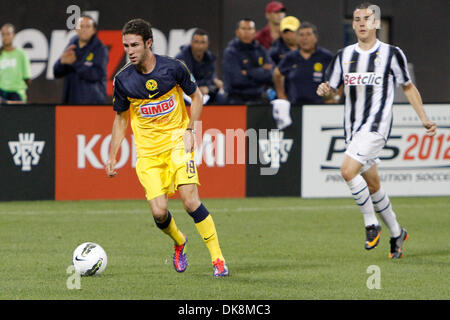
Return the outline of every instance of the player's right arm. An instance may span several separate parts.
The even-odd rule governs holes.
[[[116,114],[113,122],[111,143],[110,146],[110,150],[107,163],[105,168],[106,173],[109,177],[113,177],[118,174],[115,170],[116,161],[116,157],[119,150],[122,142],[125,136],[129,118],[129,102],[126,94],[120,80],[115,77],[113,83],[113,108],[116,112]]]
[[[277,95],[278,98],[281,99],[288,100],[285,90],[284,84],[285,82],[285,77],[280,71],[278,67],[276,67],[273,74],[273,81]]]
[[[322,96],[326,100],[333,98],[336,94],[339,88],[342,83],[343,76],[342,63],[341,59],[342,57],[342,50],[339,50],[337,54],[333,58],[325,72],[325,79],[327,80],[319,85],[316,91],[317,95]]]
[[[113,177],[118,174],[115,169],[116,161],[116,157],[125,136],[128,123],[129,115],[129,110],[122,112],[117,112],[113,123],[112,134],[110,149],[108,160],[105,169],[108,177]]]
[[[318,87],[316,92],[318,96],[324,97],[325,100],[329,99],[335,96],[337,90],[336,90],[332,88],[331,87],[328,81],[321,83]]]

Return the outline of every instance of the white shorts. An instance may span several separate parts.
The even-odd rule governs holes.
[[[346,149],[345,154],[362,164],[361,174],[362,173],[368,170],[374,165],[378,164],[380,162],[379,155],[384,146],[386,142],[383,136],[375,132],[357,132],[353,137]]]

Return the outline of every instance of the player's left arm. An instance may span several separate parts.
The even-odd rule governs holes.
[[[27,87],[30,87],[31,85],[32,80],[31,79],[31,65],[29,57],[27,56],[25,52],[23,53],[22,62],[22,67],[23,79],[27,85]]]
[[[186,152],[189,153],[194,151],[194,139],[195,135],[194,134],[195,126],[196,122],[200,120],[203,107],[203,98],[200,89],[197,87],[195,91],[190,95],[189,95],[192,100],[191,102],[190,115],[190,121],[186,130],[183,137]]]
[[[411,82],[402,86],[404,94],[413,107],[415,111],[421,120],[423,125],[426,129],[426,134],[430,136],[435,136],[437,127],[435,123],[428,119],[428,118],[423,107],[422,99],[420,94],[418,90],[414,84]]]

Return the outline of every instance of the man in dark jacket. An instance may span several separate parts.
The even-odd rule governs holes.
[[[223,82],[215,76],[215,67],[216,57],[209,49],[209,37],[206,31],[202,29],[196,29],[193,34],[189,45],[182,46],[180,51],[176,56],[176,58],[182,60],[187,66],[193,75],[201,92],[204,96],[208,95],[209,97],[207,104],[221,104],[226,103],[224,95],[219,91],[223,91]]]
[[[244,19],[238,22],[236,33],[236,38],[230,42],[224,52],[223,61],[223,70],[225,90],[228,95],[228,104],[260,104],[267,103],[268,99],[264,95],[264,89],[272,84],[272,74],[273,64],[267,52],[255,39],[255,22],[249,19]]]
[[[106,103],[106,70],[108,59],[108,50],[96,36],[97,26],[95,21],[87,15],[80,17],[77,27],[77,35],[72,38],[61,57],[55,64],[53,70],[56,78],[65,77],[62,102],[64,104],[102,104]]]
[[[281,60],[285,54],[292,50],[298,50],[300,46],[299,45],[299,37],[297,32],[300,26],[300,21],[296,17],[292,16],[287,16],[281,20],[280,27],[281,33],[281,37],[274,41],[268,52],[270,57],[276,66]]]
[[[332,101],[326,101],[316,93],[318,85],[322,82],[324,82],[325,72],[333,57],[332,53],[328,50],[317,45],[318,41],[318,32],[316,26],[308,22],[303,22],[299,28],[300,46],[300,50],[289,51],[279,63],[274,72],[274,83],[277,93],[279,99],[289,100],[291,104],[303,105],[304,104],[317,104],[328,103]]]

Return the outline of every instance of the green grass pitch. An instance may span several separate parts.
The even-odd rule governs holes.
[[[189,238],[187,249],[189,266],[185,273],[180,274],[174,271],[172,264],[173,245],[170,239],[155,226],[146,201],[40,201],[0,203],[0,299],[141,299],[176,300],[245,299],[254,300],[349,299],[450,299],[450,197],[433,197],[429,198],[391,198],[400,223],[407,228],[410,236],[404,247],[404,258],[394,261],[388,258],[389,230],[384,226],[379,246],[370,252],[364,250],[365,234],[361,215],[351,199],[252,198],[242,199],[207,199],[203,201],[212,214],[217,228],[222,249],[230,270],[230,278],[213,279],[209,254],[190,217],[185,213],[179,200],[169,200],[169,209],[173,214],[179,227]],[[98,242],[108,253],[108,265],[102,276],[81,277],[81,289],[68,290],[66,283],[70,274],[65,272],[71,264],[72,252],[78,244],[88,241]],[[367,282],[372,273],[366,272],[371,265],[379,268],[380,289],[368,289]]]

